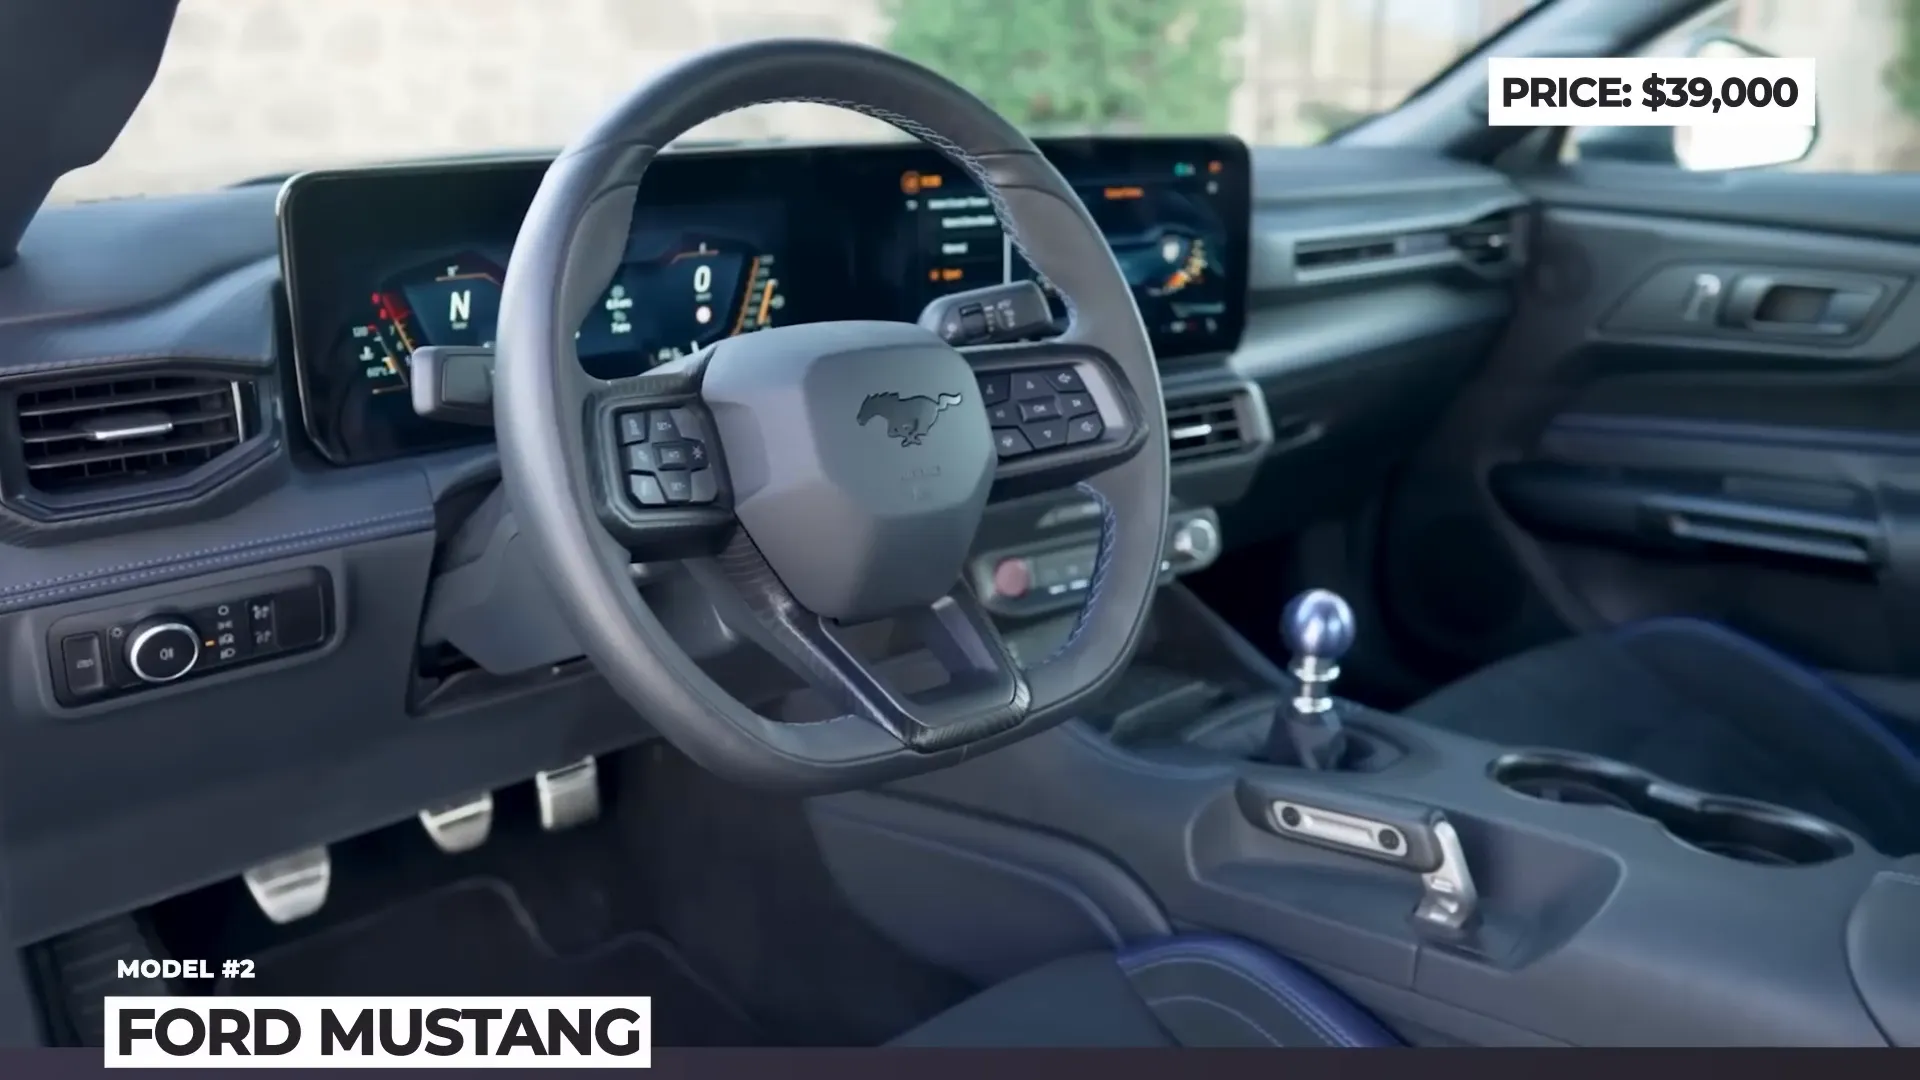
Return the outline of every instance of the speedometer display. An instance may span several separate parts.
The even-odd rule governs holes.
[[[600,303],[588,317],[576,340],[582,364],[590,374],[607,379],[630,373],[635,354],[650,366],[695,352],[723,338],[776,325],[784,306],[777,256],[743,236],[642,227],[631,240],[627,257]]]

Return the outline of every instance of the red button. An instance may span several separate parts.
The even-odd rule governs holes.
[[[993,575],[993,589],[998,595],[1011,598],[1017,598],[1026,594],[1032,583],[1032,570],[1030,564],[1024,559],[1010,558],[1002,561],[996,566]]]

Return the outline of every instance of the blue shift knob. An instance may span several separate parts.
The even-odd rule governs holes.
[[[1356,633],[1354,614],[1342,596],[1327,590],[1315,589],[1301,593],[1289,602],[1282,617],[1281,630],[1286,646],[1294,658],[1312,658],[1331,663],[1337,662],[1351,649]]]

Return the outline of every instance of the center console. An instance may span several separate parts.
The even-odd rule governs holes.
[[[1289,613],[1290,672],[1271,662],[1177,584],[1162,590],[1138,661],[1118,691],[1079,720],[964,766],[911,780],[890,791],[818,800],[815,827],[843,890],[894,938],[979,977],[999,977],[1070,948],[1106,948],[1184,928],[1248,938],[1307,964],[1418,1043],[1496,1045],[1913,1045],[1920,1041],[1920,975],[1911,963],[1920,929],[1920,860],[1894,861],[1838,826],[1792,810],[1685,788],[1627,764],[1545,748],[1497,747],[1338,698],[1338,652],[1351,637],[1351,613],[1323,595],[1303,597]]]

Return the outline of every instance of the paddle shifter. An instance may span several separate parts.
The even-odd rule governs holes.
[[[1352,646],[1356,631],[1353,613],[1344,599],[1331,591],[1316,589],[1299,594],[1287,605],[1281,620],[1281,633],[1291,656],[1289,671],[1297,681],[1296,695],[1281,704],[1269,729],[1265,757],[1273,762],[1317,770],[1338,770],[1347,752],[1347,739],[1330,689],[1339,675],[1339,662]]]

